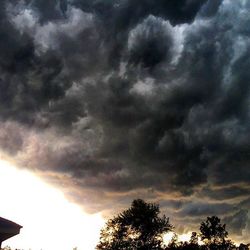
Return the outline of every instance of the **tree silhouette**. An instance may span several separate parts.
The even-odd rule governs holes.
[[[168,248],[173,249],[177,249],[178,247],[178,237],[176,233],[175,232],[173,236],[172,236],[171,240],[168,245]]]
[[[96,248],[98,250],[236,250],[248,250],[249,245],[240,244],[238,248],[235,245],[230,239],[227,239],[228,235],[225,224],[221,224],[221,220],[217,216],[207,217],[206,221],[202,222],[200,225],[200,233],[192,232],[189,242],[179,242],[177,234],[174,234],[169,244],[164,246],[162,236],[173,228],[168,219],[164,214],[161,218],[160,215],[159,205],[152,203],[147,203],[140,199],[132,201],[131,207],[109,220],[101,231],[100,240]],[[200,239],[206,244],[199,244],[199,239]]]
[[[211,217],[207,217],[207,219],[206,221],[201,223],[200,230],[201,234],[200,235],[202,240],[208,245],[209,245],[210,249],[218,249],[218,246],[221,245],[225,244],[226,240],[224,239],[227,238],[228,234],[228,233],[225,228],[226,227],[225,223],[223,226],[220,222],[220,220],[217,216],[213,216]]]
[[[196,232],[192,232],[190,239],[189,243],[190,241],[190,244],[197,245],[198,245],[198,234]]]
[[[140,199],[138,199],[133,201],[130,208],[124,211],[117,216],[107,222],[105,227],[101,230],[100,241],[96,248],[98,250],[143,250],[158,250],[162,249],[163,241],[162,235],[166,233],[172,229],[172,225],[169,223],[169,219],[164,215],[161,217],[158,215],[160,214],[159,205],[152,203],[147,203]]]

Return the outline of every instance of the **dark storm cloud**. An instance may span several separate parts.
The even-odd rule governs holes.
[[[58,20],[64,18],[65,13],[67,10],[67,0],[57,0],[53,1],[45,0],[46,1],[38,0],[25,0],[23,1],[13,0],[8,1],[13,5],[18,6],[18,5],[22,8],[25,4],[25,8],[31,8],[35,10],[36,11],[39,22],[43,23],[54,20]]]
[[[32,37],[28,34],[24,33],[20,33],[17,27],[16,28],[8,17],[8,13],[4,13],[1,17],[1,37],[0,48],[1,52],[0,63],[0,70],[1,74],[0,78],[1,94],[0,92],[1,112],[1,118],[6,119],[10,118],[24,122],[32,122],[32,115],[39,110],[42,106],[47,105],[49,100],[55,100],[63,96],[65,91],[71,84],[71,83],[67,81],[67,76],[63,71],[63,61],[56,51],[49,50],[41,57],[36,54],[35,47]],[[3,5],[3,10],[8,9],[8,5]]]
[[[139,23],[140,23],[146,18],[151,15],[165,18],[173,24],[183,23],[192,21],[202,5],[207,0],[197,1],[181,0],[177,2],[172,0],[168,1],[161,0],[156,2],[151,0],[144,0],[139,2],[130,0],[113,0],[105,1],[99,0],[91,1],[73,0],[69,2],[74,6],[81,8],[85,12],[95,13],[100,19],[105,30],[104,40],[109,51],[108,59],[112,66],[117,67],[117,64],[122,56],[125,49],[129,31]],[[164,55],[159,54],[156,38],[153,37],[144,43],[144,57],[145,55],[155,48],[159,58],[152,55],[155,58],[156,62],[161,60],[160,57],[164,58]],[[142,47],[140,54],[143,54]],[[149,40],[153,44],[149,45]],[[152,60],[149,57],[148,60]]]
[[[248,219],[248,211],[243,209],[239,211],[231,216],[226,217],[224,220],[224,221],[230,228],[230,232],[240,235],[242,235],[242,230],[244,230],[246,228]]]
[[[165,59],[171,59],[171,54],[170,50],[172,46],[173,40],[172,42],[171,31],[169,31],[167,26],[169,26],[169,30],[171,30],[171,25],[164,24],[163,20],[154,18],[153,16],[149,16],[145,21],[134,28],[130,33],[130,38],[128,42],[129,50],[129,63],[136,65],[136,64],[140,64],[147,68],[151,68],[157,65],[157,64]]]
[[[234,212],[239,221],[230,224],[233,229],[238,222],[241,228],[248,227],[240,221],[247,214],[241,208],[248,210],[250,149],[250,104],[249,71],[250,63],[249,20],[248,15],[250,4],[245,1],[202,1],[198,0],[140,1],[123,0],[105,1],[98,0],[92,1],[51,1],[1,1],[0,12],[0,116],[1,124],[0,143],[2,151],[13,157],[19,165],[32,169],[44,177],[63,187],[67,187],[74,200],[88,200],[93,212],[105,209],[111,200],[120,208],[126,194],[132,199],[138,195],[161,201],[164,207],[170,207],[169,212],[178,218],[183,217],[192,223],[192,219],[214,214],[231,216]],[[163,193],[169,194],[164,203]],[[181,201],[175,201],[174,196],[179,197]],[[203,196],[204,202],[198,201]],[[198,200],[192,202],[191,197]]]
[[[233,199],[237,197],[245,197],[249,196],[249,191],[250,193],[249,187],[240,186],[240,185],[238,186],[233,186],[218,188],[207,188],[209,187],[204,188],[201,192],[201,197],[203,196],[208,197],[215,200],[219,200],[223,199],[224,200]]]
[[[206,2],[202,7],[199,13],[199,15],[202,15],[204,17],[209,17],[214,16],[217,12],[220,6],[223,1],[224,0],[210,0]]]
[[[175,24],[191,22],[195,17],[200,8],[207,0],[197,1],[199,0],[181,0],[177,2],[173,0],[166,1],[160,0],[156,2],[152,0],[143,0],[139,2],[130,0],[113,0],[104,1],[100,0],[88,1],[77,0],[73,0],[68,2],[73,5],[79,7],[86,12],[96,13],[100,17],[108,19],[107,23],[111,24],[113,29],[118,32],[126,30],[134,26],[139,23],[145,18],[150,15],[162,17],[168,20],[172,23]],[[113,23],[111,22],[116,21]]]
[[[194,202],[187,202],[182,208],[178,215],[181,217],[181,216],[198,217],[204,217],[209,216],[215,214],[219,216],[227,214],[227,213],[231,213],[235,209],[234,205],[229,204],[225,203],[212,203]]]

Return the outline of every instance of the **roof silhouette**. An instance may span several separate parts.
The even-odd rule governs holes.
[[[0,246],[1,248],[1,243],[6,240],[18,234],[19,234],[20,230],[22,227],[22,226],[18,224],[4,218],[0,217]]]

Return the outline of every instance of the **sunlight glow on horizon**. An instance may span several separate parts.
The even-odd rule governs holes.
[[[187,241],[188,242],[189,241],[192,234],[190,231],[189,233],[183,234],[178,236],[178,240],[183,242]]]
[[[173,235],[174,237],[174,232],[168,232],[170,233],[166,233],[163,237],[163,240],[165,244],[169,244],[171,242]]]
[[[91,215],[86,213],[77,205],[69,202],[60,191],[43,182],[39,178],[27,171],[20,170],[16,168],[9,163],[0,159],[0,195],[1,199],[0,216],[13,221],[23,226],[20,232],[20,234],[8,240],[3,242],[3,246],[9,246],[15,248],[38,250],[53,250],[57,249],[64,250],[72,250],[75,246],[79,250],[90,250],[94,249],[99,239],[99,233],[105,222],[100,213]]]
[[[179,242],[189,242],[192,234],[192,232],[188,232],[188,233],[178,235],[177,233],[178,241]],[[165,244],[169,244],[171,241],[174,235],[174,232],[170,232],[166,234],[163,237],[164,242]],[[201,246],[202,243],[199,238],[198,242]]]

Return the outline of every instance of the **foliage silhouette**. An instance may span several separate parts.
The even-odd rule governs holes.
[[[202,222],[200,228],[200,233],[201,231],[200,237],[201,235],[201,240],[205,242],[212,250],[215,246],[222,245],[223,245],[227,243],[225,239],[226,238],[228,237],[228,233],[225,228],[226,227],[225,223],[223,226],[220,222],[220,220],[217,216],[213,216],[211,217],[207,217],[206,221]]]
[[[189,243],[194,245],[198,245],[198,234],[196,232],[192,232]]]
[[[209,217],[200,224],[200,233],[192,232],[189,242],[178,242],[178,237],[175,233],[174,236],[167,246],[164,246],[163,238],[162,236],[167,232],[172,231],[173,227],[169,222],[169,218],[164,215],[160,217],[159,205],[152,203],[147,203],[140,199],[138,199],[133,201],[130,208],[122,212],[107,222],[105,227],[101,231],[100,240],[96,248],[98,250],[249,250],[249,245],[241,244],[238,248],[230,239],[226,239],[228,235],[225,224],[221,224],[220,218],[216,216]],[[198,243],[200,239],[204,243],[202,244]]]
[[[134,249],[143,250],[158,250],[162,249],[163,241],[162,235],[166,233],[172,229],[172,225],[169,223],[169,219],[164,215],[161,217],[159,216],[160,212],[158,205],[153,203],[147,203],[141,199],[133,200],[131,207],[108,221],[106,224],[105,228],[101,230],[100,241],[96,248],[98,250],[136,250]]]

